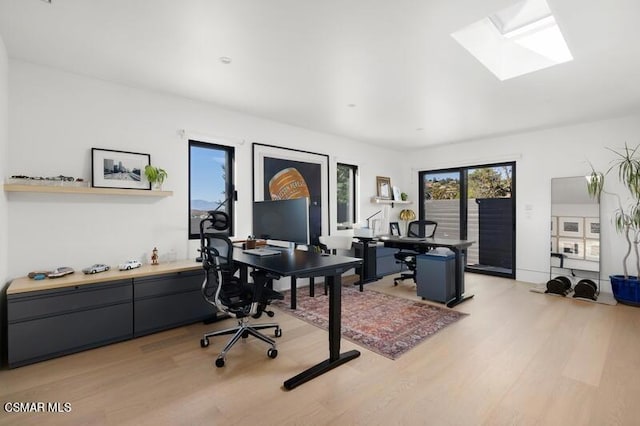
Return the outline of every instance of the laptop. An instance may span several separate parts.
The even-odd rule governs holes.
[[[263,256],[278,255],[282,252],[278,250],[269,249],[265,248],[256,248],[252,249],[249,249],[243,250],[243,253],[250,254],[250,255]]]

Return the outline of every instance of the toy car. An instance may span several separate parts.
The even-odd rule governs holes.
[[[142,266],[141,262],[137,260],[128,260],[122,264],[119,265],[119,270],[130,270]]]
[[[70,267],[60,267],[55,269],[48,274],[48,278],[56,278],[64,276],[70,274],[74,273],[74,269]]]
[[[103,264],[93,264],[92,266],[85,268],[82,269],[82,272],[86,274],[94,274],[100,272],[108,271],[110,268],[110,266]]]

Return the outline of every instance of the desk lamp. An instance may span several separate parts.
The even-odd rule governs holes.
[[[408,222],[416,219],[416,215],[414,211],[410,209],[404,209],[400,211],[399,216],[400,219],[405,222],[405,236],[407,236],[408,230]]]

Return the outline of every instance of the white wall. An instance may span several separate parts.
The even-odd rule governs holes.
[[[141,90],[22,62],[11,60],[9,78],[9,162],[5,175],[20,174],[42,176],[66,175],[90,178],[90,149],[94,147],[149,153],[154,164],[167,169],[169,177],[162,189],[174,191],[173,196],[159,199],[118,196],[13,193],[9,195],[8,214],[10,251],[8,277],[22,276],[32,270],[68,266],[78,269],[95,262],[116,264],[127,258],[143,258],[147,262],[153,247],[158,246],[161,256],[169,254],[179,259],[196,257],[197,243],[187,241],[188,185],[188,141],[178,136],[178,130],[231,141],[236,147],[236,188],[238,192],[236,236],[245,237],[251,231],[252,172],[251,143],[256,142],[306,150],[330,155],[332,182],[330,187],[335,188],[335,161],[359,164],[362,196],[360,218],[366,217],[377,210],[370,202],[370,196],[375,195],[375,176],[404,177],[404,156],[389,150],[375,148],[347,139],[311,131],[223,109],[213,105],[159,93]],[[332,223],[335,230],[335,198],[331,197]]]
[[[412,187],[417,188],[417,171],[467,165],[484,164],[516,160],[516,224],[517,228],[516,259],[516,279],[524,281],[538,283],[547,281],[549,274],[549,228],[551,205],[550,181],[556,177],[583,176],[590,172],[589,161],[596,169],[606,171],[612,156],[604,147],[620,148],[626,143],[635,147],[640,141],[640,114],[624,117],[471,142],[440,146],[418,151],[409,157],[412,161]],[[616,201],[606,196],[601,204],[601,273],[602,291],[611,292],[607,276],[613,273],[621,273],[621,259],[624,252],[624,243],[614,229],[611,220]]]
[[[8,239],[7,235],[8,227],[8,209],[6,196],[3,190],[0,193],[0,360],[4,351],[3,347],[5,339],[3,335],[5,327],[4,320],[6,317],[3,307],[5,306],[4,299],[4,289],[8,280]],[[0,36],[0,178],[6,175],[7,166],[8,130],[7,106],[8,100],[8,63],[7,52],[2,38]]]

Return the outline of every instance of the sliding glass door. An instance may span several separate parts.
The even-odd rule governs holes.
[[[515,278],[515,162],[441,170],[419,172],[421,201],[420,206],[420,218],[438,221],[436,237],[454,239],[465,239],[475,241],[467,251],[466,266],[467,271]]]

